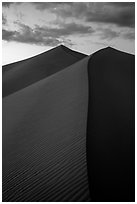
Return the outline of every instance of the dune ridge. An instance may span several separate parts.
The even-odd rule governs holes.
[[[61,71],[51,76],[21,90],[3,98],[3,136],[3,156],[3,201],[23,201],[29,202],[50,201],[90,201],[90,196],[88,184],[86,158],[86,124],[88,97],[87,98],[88,89],[87,70],[82,68],[86,66],[87,61],[86,59],[81,62],[73,65],[69,68]]]
[[[86,55],[74,51],[62,45],[57,47],[31,58],[3,66],[2,70],[3,72],[3,97],[4,97],[19,90],[28,86],[57,72],[86,57]]]
[[[108,47],[82,59],[68,66],[62,64],[62,68],[46,77],[40,79],[7,95],[3,99],[3,201],[12,201],[16,202],[20,201],[33,202],[60,201],[69,202],[105,201],[125,201],[129,202],[135,200],[134,192],[135,188],[134,184],[135,176],[134,144],[135,140],[134,135],[134,77],[135,61],[134,56]],[[57,55],[61,55],[62,50],[67,49],[65,52],[70,52],[65,46],[55,50]],[[79,54],[71,52],[72,55],[76,54],[79,59]]]

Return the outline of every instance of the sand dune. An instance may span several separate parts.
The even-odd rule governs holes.
[[[29,85],[59,71],[76,62],[84,58],[87,55],[73,51],[66,47],[61,45],[46,52],[31,58],[18,62],[3,66],[3,97],[4,97]]]
[[[89,176],[89,180],[91,191],[91,196],[93,201],[124,201],[135,201],[135,195],[134,189],[135,182],[134,172],[135,170],[135,163],[134,159],[135,151],[134,147],[135,143],[134,126],[135,123],[134,118],[134,89],[135,85],[134,83],[135,59],[133,55],[127,54],[108,47],[93,54],[89,62],[89,104],[88,115],[87,138],[87,152]]]
[[[73,57],[70,61],[70,54],[66,56],[67,48],[63,47],[52,50],[48,57],[42,61],[52,60],[52,56],[59,60],[59,56],[64,56],[64,61],[56,61],[59,67],[49,65],[45,76],[38,74],[38,77],[30,74],[32,70],[30,58],[26,64],[25,64],[13,67],[9,65],[3,73],[5,76],[5,85],[3,103],[3,201],[25,202],[52,201],[134,201],[134,56],[124,53],[108,47],[97,52],[90,56],[76,62]],[[28,72],[30,76],[36,80],[31,79],[31,83],[29,83],[30,77],[25,82],[22,80],[16,90],[14,86],[19,84],[17,78]],[[81,54],[73,52],[77,59]],[[69,63],[74,65],[66,67]],[[44,58],[44,53],[39,59]],[[40,73],[42,69],[42,65],[39,71]],[[32,61],[35,62],[35,56]],[[8,84],[8,76],[10,83]]]
[[[15,93],[8,96],[3,99],[3,182],[3,201],[71,201],[90,201],[90,198],[88,184],[86,158],[86,126],[88,97],[88,89],[87,70],[82,68],[87,66],[87,58],[81,62],[55,74]]]

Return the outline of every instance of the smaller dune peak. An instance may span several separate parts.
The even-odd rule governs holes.
[[[111,51],[121,51],[110,46],[109,46],[105,48],[108,50]]]
[[[114,48],[110,46],[106,47],[106,49],[108,49],[113,50]]]
[[[117,49],[110,46],[103,48],[94,53],[93,55],[99,54],[106,55],[106,57],[110,56],[111,55],[117,55],[115,54],[120,55],[124,55],[122,54],[126,55],[124,54],[128,55],[132,55],[130,54],[125,52]]]
[[[108,46],[102,49],[100,50],[109,51],[118,51],[118,50],[110,46]]]
[[[122,55],[135,56],[133,54],[120,50],[113,47],[107,46],[109,47],[107,47],[104,49],[110,53]]]

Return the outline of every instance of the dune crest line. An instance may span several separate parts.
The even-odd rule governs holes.
[[[3,84],[3,97],[5,97],[24,88],[45,78],[60,71],[86,57],[86,55],[72,50],[62,45],[48,51],[28,59],[17,62],[7,65],[3,66],[2,70],[3,78],[2,76]]]

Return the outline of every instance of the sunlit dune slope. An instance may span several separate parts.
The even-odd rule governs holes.
[[[108,201],[112,202],[123,201],[129,202],[135,200],[135,178],[134,174],[135,168],[135,163],[134,159],[135,153],[135,142],[134,127],[135,123],[134,112],[134,91],[135,83],[134,79],[135,75],[135,57],[132,55],[108,47],[97,52],[90,58],[88,69],[89,83],[89,100],[87,132],[87,151],[88,167],[90,188],[92,201]]]
[[[33,84],[4,98],[3,101],[3,201],[7,202],[10,201],[30,202],[47,201],[90,201],[87,172],[86,153],[86,132],[88,97],[88,81],[87,68],[88,57],[81,61],[47,78]]]
[[[34,57],[18,62],[3,66],[3,97],[4,97],[23,88],[24,88],[29,85],[61,70],[74,63],[84,58],[87,55],[73,51],[66,47],[61,45],[48,51]]]

